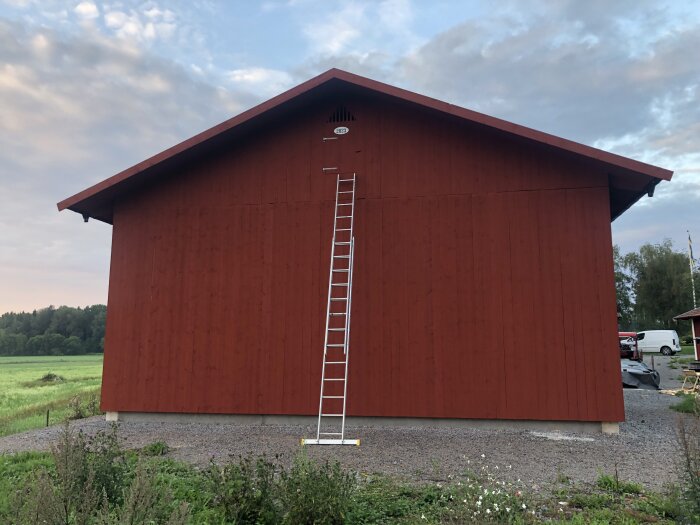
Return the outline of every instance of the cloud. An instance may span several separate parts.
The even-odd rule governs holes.
[[[93,2],[85,1],[80,3],[74,8],[74,12],[80,17],[84,19],[93,19],[98,18],[100,14],[98,8]]]
[[[258,95],[243,88],[224,90],[195,79],[184,69],[166,60],[158,59],[127,42],[99,37],[93,33],[70,37],[40,28],[30,28],[0,19],[0,157],[0,231],[4,232],[0,255],[0,311],[19,308],[31,309],[49,304],[105,302],[109,253],[109,226],[91,221],[87,226],[73,213],[57,213],[56,202],[233,115],[258,100]]]
[[[293,79],[291,75],[284,71],[258,67],[236,69],[228,72],[225,75],[230,81],[235,86],[251,92],[258,93],[262,96],[269,97],[276,95],[293,86]]]

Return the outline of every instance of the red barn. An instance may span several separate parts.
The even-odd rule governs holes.
[[[347,411],[349,417],[469,420],[516,420],[596,423],[624,421],[618,346],[610,222],[663,180],[670,180],[672,172],[333,69],[63,201],[57,206],[114,225],[101,408],[121,418],[145,414],[316,416],[318,408],[336,178],[322,169],[331,166],[356,175],[355,262],[352,307],[352,358],[349,368]],[[340,125],[350,130],[336,140],[327,140]]]

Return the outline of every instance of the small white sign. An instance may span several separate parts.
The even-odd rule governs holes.
[[[337,135],[343,135],[348,133],[349,132],[349,128],[344,126],[339,126],[334,129],[334,133]]]

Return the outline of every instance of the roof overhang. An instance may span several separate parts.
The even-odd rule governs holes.
[[[687,320],[695,318],[700,318],[700,308],[696,308],[694,309],[674,317],[674,320]]]
[[[670,180],[674,172],[601,150],[457,106],[337,69],[332,69],[267,101],[186,140],[58,203],[58,210],[70,209],[86,218],[94,218],[111,224],[114,202],[119,198],[144,185],[173,172],[176,167],[200,157],[225,143],[273,121],[282,112],[299,107],[316,97],[326,95],[336,90],[355,90],[372,92],[395,98],[408,104],[432,110],[534,143],[581,157],[607,171],[609,177],[611,201],[611,219],[616,218],[646,194],[652,196],[656,185],[663,180]]]

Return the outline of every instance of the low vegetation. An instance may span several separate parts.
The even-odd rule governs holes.
[[[524,524],[545,522],[563,524],[698,523],[694,511],[692,479],[662,495],[645,491],[641,486],[613,475],[602,474],[594,485],[586,486],[572,483],[568,478],[559,477],[556,489],[546,495],[527,493],[524,483],[503,480],[498,474],[509,469],[483,466],[476,472],[467,472],[438,483],[414,484],[381,475],[357,474],[342,468],[338,463],[316,462],[301,452],[287,467],[281,458],[250,457],[232,458],[228,463],[200,469],[169,459],[167,443],[155,442],[137,451],[127,451],[121,447],[116,427],[89,438],[67,426],[50,453],[27,453],[0,457],[0,522],[17,525],[70,524],[275,524],[482,523]]]
[[[56,424],[68,419],[76,419],[99,413],[99,399],[102,370],[102,355],[54,357],[49,356],[35,357],[22,356],[14,357],[0,357],[0,435],[5,435],[43,426],[47,424],[47,411],[49,424]]]

